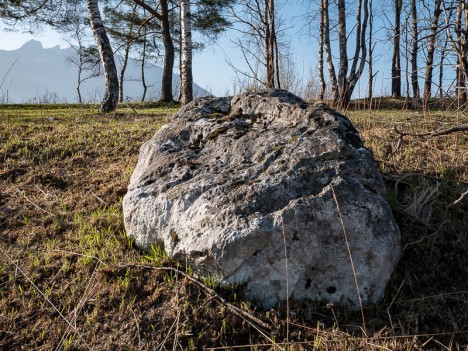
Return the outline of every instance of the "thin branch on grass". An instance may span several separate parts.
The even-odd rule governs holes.
[[[130,309],[134,317],[137,330],[138,342],[138,350],[141,350],[141,341],[140,332],[139,323],[136,315],[133,309],[129,306],[128,308]]]
[[[134,107],[129,103],[127,103],[126,106],[127,107],[133,111],[134,114],[135,112],[135,115],[139,115],[139,114],[135,108],[136,107]]]
[[[70,312],[74,314],[73,323],[74,321],[75,325],[76,327],[76,322],[78,318],[80,312],[84,305],[89,294],[89,289],[93,280],[96,275],[97,272],[101,265],[99,261],[92,273],[86,288],[84,292],[82,297],[78,303],[78,305]]]
[[[468,190],[466,191],[463,193],[462,193],[460,197],[450,205],[448,206],[453,206],[457,204],[463,200],[466,195],[468,195]]]
[[[341,210],[333,186],[331,186],[333,196],[337,209],[341,223],[347,248],[350,260],[353,273],[356,287],[357,291],[357,294],[360,306],[364,334],[367,336],[365,319],[364,315],[364,311],[361,297],[360,292],[359,286],[355,269],[351,251],[350,248],[344,223],[342,216]]]
[[[94,270],[90,278],[84,293],[78,304],[70,313],[70,314],[74,313],[74,317],[72,321],[76,329],[76,324],[78,316],[84,306],[89,294],[88,290],[95,276],[98,269],[101,265],[101,261],[99,261]],[[55,351],[59,351],[62,347],[62,346],[69,334],[69,331],[70,327],[68,326],[60,341],[55,350]]]
[[[163,341],[160,343],[158,351],[164,350],[165,344],[167,340],[172,334],[171,332],[177,321],[177,318],[172,324]],[[178,316],[180,312],[180,309],[178,309],[177,314],[178,312]]]
[[[339,331],[340,329],[340,328],[338,320],[334,310],[334,305],[331,303],[329,303],[325,306],[330,310],[331,310],[333,316],[335,321],[336,327]]]
[[[173,346],[172,350],[175,351],[177,350],[178,338],[179,333],[179,329],[180,313],[181,309],[179,307],[177,310],[176,324],[176,328],[174,332],[174,335]],[[177,302],[177,307],[179,303],[180,302]],[[177,296],[178,294],[178,288],[177,290]],[[178,301],[178,296],[177,299]]]
[[[403,280],[398,289],[391,302],[387,308],[387,312],[391,326],[392,330],[392,331],[395,335],[395,331],[393,323],[390,312],[390,310],[399,293],[405,282],[405,280]]]
[[[236,314],[243,319],[256,330],[268,340],[273,343],[273,342],[259,327],[259,326],[270,331],[273,328],[265,322],[254,316],[250,313],[240,308],[233,305],[228,302],[223,298],[217,294],[214,290],[206,286],[201,282],[180,270],[175,268],[169,267],[158,267],[128,263],[120,265],[117,265],[116,268],[121,269],[130,267],[150,269],[152,270],[165,271],[173,272],[181,275],[190,281],[194,283],[205,291],[208,295],[213,296],[216,301],[224,306],[232,312]]]
[[[453,133],[458,132],[468,131],[468,125],[459,125],[461,126],[456,126],[448,129],[442,130],[423,133],[408,133],[400,131],[395,125],[394,129],[400,136],[424,137],[432,137],[446,135]]]
[[[17,192],[21,194],[25,199],[37,209],[41,211],[54,217],[55,215],[48,211],[43,209],[30,200],[24,193],[24,191],[19,190],[21,189],[16,188]]]
[[[285,262],[285,266],[286,288],[286,342],[289,342],[289,317],[290,313],[289,298],[289,282],[288,265],[287,244],[286,240],[286,236],[284,228],[284,219],[282,216],[282,229],[284,248]]]
[[[106,202],[100,197],[92,191],[90,191],[93,196],[102,203],[106,206],[109,206],[107,202]]]
[[[388,157],[388,159],[391,159],[397,152],[401,147],[403,143],[403,137],[401,134],[398,140],[397,144],[395,148],[392,152]]]
[[[49,194],[46,194],[36,183],[35,186],[47,199],[48,195]]]
[[[181,309],[179,308],[177,308],[176,327],[174,334],[173,346],[172,350],[175,351],[176,351],[177,347],[179,331],[180,313]],[[178,283],[178,276],[176,273],[175,279],[175,283],[177,287],[176,290],[176,306],[179,307],[180,300],[179,299],[179,287],[177,283]]]
[[[1,251],[3,256],[7,258],[7,260],[15,266],[15,267],[25,278],[34,288],[47,302],[59,315],[73,330],[77,336],[81,339],[88,349],[92,350],[91,349],[82,336],[78,331],[75,326],[74,327],[71,323],[61,312],[52,302],[35,284],[22,270],[17,263],[13,261],[9,255],[0,247],[0,251]]]

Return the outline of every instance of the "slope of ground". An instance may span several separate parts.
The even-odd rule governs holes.
[[[370,109],[359,106],[347,112],[378,159],[388,187],[388,196],[402,233],[403,253],[381,305],[366,308],[363,312],[347,310],[341,307],[308,302],[296,303],[269,311],[258,311],[242,298],[242,288],[219,289],[213,277],[197,277],[183,264],[170,261],[156,248],[149,252],[139,252],[125,235],[121,211],[121,200],[136,162],[140,145],[168,120],[176,109],[141,105],[124,106],[115,115],[99,116],[94,106],[81,107],[72,105],[12,106],[0,105],[0,313],[0,349],[23,350],[101,350],[232,349],[354,350],[360,347],[367,350],[464,349],[468,344],[468,241],[467,196],[461,196],[467,189],[467,135],[460,132],[436,137],[417,137],[403,134],[444,129],[467,122],[467,116],[455,109],[441,109],[419,113],[396,108]]]

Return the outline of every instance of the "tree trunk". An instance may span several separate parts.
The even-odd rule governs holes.
[[[434,55],[435,49],[436,34],[439,26],[439,19],[441,12],[441,0],[436,0],[435,3],[434,11],[429,39],[429,46],[426,61],[426,70],[424,87],[424,91],[423,96],[426,103],[431,96],[431,90],[433,74]]]
[[[442,49],[441,53],[441,57],[439,67],[439,79],[438,90],[439,98],[443,98],[444,97],[443,86],[444,66],[444,62],[446,55],[448,40],[446,40]]]
[[[77,29],[75,33],[77,39],[78,45],[78,65],[77,76],[77,85],[76,89],[77,93],[78,103],[81,104],[83,103],[81,91],[82,76],[84,63],[84,51],[82,39],[81,40],[79,29]]]
[[[339,56],[340,60],[337,80],[333,63],[333,59],[330,42],[329,15],[329,0],[323,0],[322,4],[324,17],[324,45],[327,56],[327,63],[329,71],[330,80],[332,84],[333,96],[333,104],[341,108],[347,108],[351,99],[352,94],[355,87],[360,78],[365,67],[367,54],[366,38],[367,26],[369,18],[369,11],[368,0],[358,0],[355,30],[355,36],[356,40],[355,47],[355,52],[352,61],[351,68],[348,73],[348,59],[347,44],[348,34],[346,30],[346,9],[345,0],[337,0],[338,12],[338,27]],[[364,11],[364,17],[362,20],[362,11]]]
[[[331,85],[331,89],[334,94],[337,90],[337,81],[335,69],[333,59],[330,40],[329,9],[329,0],[323,0],[324,28],[324,47],[326,54],[326,58],[327,64]]]
[[[405,21],[405,28],[404,26],[405,32],[405,74],[406,94],[406,99],[409,100],[410,98],[410,88],[409,75],[410,77],[409,70],[409,40],[408,36],[409,28],[409,15],[407,15]]]
[[[459,25],[457,34],[459,46],[458,59],[458,66],[459,95],[461,100],[465,103],[468,101],[467,83],[468,75],[468,10],[468,6],[465,0],[459,0],[459,19],[456,20]],[[464,21],[462,23],[462,16],[464,17]]]
[[[270,3],[274,0],[264,0],[264,12],[263,19],[264,29],[265,37],[264,35],[265,57],[266,64],[265,71],[266,76],[265,83],[265,89],[275,88],[275,57],[273,31],[273,27],[271,13],[270,9],[272,4]]]
[[[400,28],[400,22],[402,7],[402,0],[394,0],[395,18],[394,30],[393,43],[392,68],[392,97],[401,97],[401,75],[400,42],[401,31]]]
[[[193,100],[193,86],[192,63],[192,50],[191,25],[190,0],[180,0],[181,33],[181,101],[184,105]]]
[[[124,92],[123,90],[125,74],[128,63],[130,49],[134,40],[133,35],[133,29],[134,21],[136,13],[136,4],[132,8],[132,15],[129,29],[128,29],[124,51],[124,56],[120,73],[119,98],[119,102],[124,102]]]
[[[280,71],[280,62],[279,49],[277,43],[276,29],[275,18],[275,7],[274,0],[270,0],[270,6],[269,11],[270,9],[271,27],[271,38],[272,52],[274,56],[273,60],[275,65],[276,65],[275,69],[276,75],[276,87],[281,90]]]
[[[346,104],[345,97],[347,94],[348,86],[346,77],[348,70],[347,40],[346,21],[346,15],[345,0],[337,0],[338,8],[338,30],[339,50],[339,54],[340,60],[338,74],[337,88],[334,93],[334,104],[342,107]]]
[[[163,75],[160,100],[166,102],[173,102],[172,85],[173,76],[174,58],[174,47],[170,31],[169,16],[168,4],[167,0],[160,0],[159,4],[161,9],[160,16],[160,21],[162,33],[163,42],[165,50],[163,71]]]
[[[460,68],[462,64],[460,58],[457,58],[457,66],[456,70],[457,78],[457,96],[463,103],[467,102],[467,98],[466,83],[465,75],[463,69]]]
[[[141,78],[143,89],[143,93],[141,98],[141,102],[145,102],[148,87],[146,83],[145,74],[146,53],[147,39],[147,27],[145,26],[143,30],[144,30],[143,42],[143,46],[141,62]]]
[[[91,27],[99,52],[104,71],[105,83],[105,94],[100,109],[101,113],[107,113],[115,111],[118,105],[119,91],[119,83],[112,49],[101,18],[97,0],[87,0],[87,8]]]
[[[130,47],[130,43],[126,43],[124,51],[124,55],[120,72],[120,76],[119,83],[120,81],[119,88],[119,102],[123,103],[124,94],[123,89],[125,73],[127,67],[129,55]]]
[[[280,77],[280,60],[279,49],[277,43],[276,37],[276,33],[275,32],[274,37],[275,54],[276,74],[277,88],[280,89],[282,85]]]
[[[82,55],[80,52],[80,59],[79,57],[80,62],[80,66],[78,67],[77,80],[77,88],[76,86],[78,102],[80,104],[84,103],[83,102],[81,92],[81,82],[82,68],[81,64],[82,60]]]
[[[362,0],[358,1],[358,10],[356,28],[356,48],[352,66],[347,79],[348,85],[343,106],[347,107],[351,99],[352,94],[356,85],[360,78],[365,67],[367,52],[366,39],[367,23],[368,25],[369,15],[368,0],[364,0],[363,4]],[[361,22],[361,12],[363,8],[364,14],[364,18]]]
[[[334,104],[341,108],[347,108],[350,102],[352,94],[356,85],[360,78],[365,67],[367,54],[366,37],[367,27],[369,15],[368,0],[358,0],[357,7],[356,22],[355,29],[356,33],[355,52],[353,58],[351,67],[348,72],[347,34],[346,29],[346,19],[345,0],[338,0],[338,33],[340,52],[340,66],[338,76],[338,88],[335,92],[334,100]],[[362,11],[364,11],[364,18],[362,18]]]
[[[368,99],[371,100],[373,96],[373,80],[374,76],[373,69],[373,49],[374,51],[373,42],[373,0],[369,0],[369,11],[370,15],[369,24],[369,54],[368,65],[369,69],[368,86]]]
[[[320,83],[320,88],[319,99],[324,100],[326,85],[324,77],[324,32],[325,26],[324,1],[326,0],[321,0],[320,5],[320,17],[319,40],[319,54],[318,71]]]
[[[420,93],[418,81],[418,64],[417,60],[418,42],[418,24],[417,11],[416,0],[411,0],[412,27],[412,39],[411,62],[411,81],[413,93],[413,108],[415,109],[419,108],[419,103]]]

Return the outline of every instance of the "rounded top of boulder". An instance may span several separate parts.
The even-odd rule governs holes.
[[[174,118],[184,118],[189,113],[192,119],[198,117],[209,114],[220,114],[235,113],[239,114],[256,113],[260,113],[268,111],[273,105],[284,104],[288,104],[305,108],[309,105],[306,102],[293,94],[285,90],[275,89],[268,89],[255,92],[245,93],[234,96],[217,98],[215,97],[206,97],[195,100],[181,108]]]

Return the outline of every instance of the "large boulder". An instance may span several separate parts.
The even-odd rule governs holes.
[[[192,102],[181,109],[169,124],[162,128],[141,147],[138,163],[123,201],[125,228],[137,245],[146,249],[154,244],[162,245],[170,256],[186,260],[198,270],[213,273],[226,283],[246,283],[247,295],[265,309],[287,299],[312,299],[357,306],[359,302],[355,279],[358,283],[362,301],[370,304],[382,298],[385,288],[400,252],[400,233],[385,198],[385,189],[371,152],[364,147],[357,131],[346,117],[323,106],[312,106],[286,91],[271,90],[262,92],[221,98],[205,98]]]

